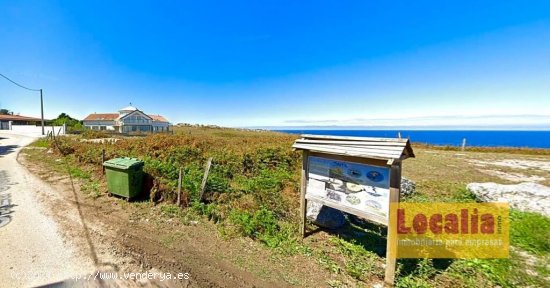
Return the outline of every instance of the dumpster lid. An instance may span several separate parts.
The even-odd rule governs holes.
[[[124,158],[115,158],[104,162],[103,165],[107,167],[122,169],[127,169],[131,168],[135,166],[139,166],[143,165],[143,161],[135,158],[122,157]]]

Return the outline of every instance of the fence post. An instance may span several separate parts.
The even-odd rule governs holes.
[[[207,162],[206,168],[205,171],[201,185],[201,188],[199,201],[202,202],[204,196],[205,188],[210,168],[211,167],[212,157],[210,157]]]
[[[182,168],[180,168],[179,171],[178,183],[177,192],[177,205],[180,206],[181,206],[181,194],[182,176]]]
[[[102,173],[105,174],[105,166],[103,164],[105,161],[105,149],[102,149],[101,161],[102,169]]]
[[[462,143],[462,151],[466,150],[465,149],[466,143],[466,138],[463,138]]]

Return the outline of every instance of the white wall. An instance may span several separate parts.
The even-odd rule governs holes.
[[[91,130],[103,131],[105,130],[110,131],[114,131],[116,130],[115,127],[111,126],[99,125],[85,125],[85,127]],[[105,129],[102,130],[103,126]]]
[[[41,126],[29,125],[11,125],[11,129],[9,130],[1,130],[4,132],[10,131],[11,133],[16,134],[20,134],[37,136],[42,135],[42,128]],[[53,128],[55,135],[63,135],[65,134],[65,130],[63,126],[54,126]],[[52,126],[46,126],[44,127],[45,133],[45,135],[52,131]]]

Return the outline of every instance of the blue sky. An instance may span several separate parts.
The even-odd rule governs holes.
[[[502,126],[550,129],[550,12],[549,1],[494,1],[298,1],[3,1],[0,5],[0,72],[27,86],[44,89],[46,117],[53,118],[63,111],[80,119],[93,112],[113,112],[131,102],[147,113],[165,115],[170,121],[228,126],[304,126],[315,125],[425,127],[440,125],[452,127]],[[39,116],[38,96],[0,79],[0,106],[25,115]]]

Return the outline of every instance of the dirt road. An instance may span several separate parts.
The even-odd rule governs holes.
[[[34,141],[37,137],[8,134],[0,134],[0,255],[2,255],[0,269],[0,287],[35,287],[44,285],[58,287],[174,287],[174,283],[164,283],[158,280],[164,275],[156,275],[150,279],[142,279],[140,275],[127,277],[126,272],[140,273],[144,271],[134,260],[116,253],[116,245],[103,237],[98,237],[99,231],[113,231],[112,227],[106,227],[101,223],[86,219],[80,201],[86,201],[78,196],[76,185],[70,177],[57,175],[49,178],[53,182],[46,182],[37,171],[29,171],[27,166],[21,164],[20,152],[27,145]],[[93,207],[88,207],[87,210],[97,210]],[[153,269],[144,272],[157,272]]]
[[[0,224],[0,251],[3,263],[0,267],[0,287],[25,287],[59,283],[63,287],[286,287],[290,286],[323,287],[334,275],[327,274],[323,268],[304,256],[283,257],[264,248],[261,244],[246,238],[224,239],[219,236],[218,228],[213,223],[199,219],[184,223],[177,219],[163,216],[162,205],[157,206],[149,202],[128,203],[122,199],[107,196],[103,187],[99,197],[89,197],[81,189],[81,180],[71,177],[61,157],[44,149],[30,147],[17,154],[23,146],[31,142],[33,138],[0,134],[0,193],[2,201],[2,215],[11,218]],[[133,273],[157,273],[152,280],[135,277],[129,280],[123,277]],[[97,273],[117,273],[117,280],[96,278]],[[178,277],[182,273],[189,277],[172,281],[162,280],[162,276]],[[72,277],[92,277],[75,282]],[[93,175],[98,180],[103,175]],[[21,275],[34,277],[15,277]]]
[[[44,209],[36,199],[36,195],[53,193],[50,187],[32,175],[16,161],[17,155],[21,148],[35,139],[31,137],[0,134],[0,253],[1,257],[0,274],[0,287],[25,287],[49,284],[68,279],[74,276],[94,271],[93,262],[88,259],[75,255],[75,247],[64,240],[55,221],[44,213]],[[65,211],[70,214],[77,211]]]

